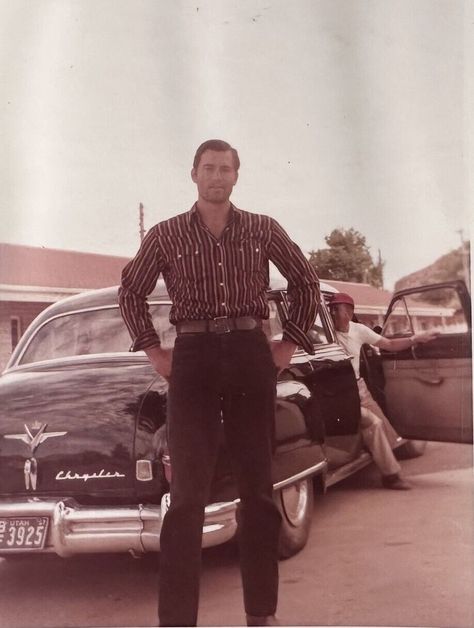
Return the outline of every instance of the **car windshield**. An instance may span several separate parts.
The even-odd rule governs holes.
[[[131,344],[131,339],[121,316],[119,308],[115,306],[106,308],[76,312],[55,317],[42,326],[31,339],[19,362],[22,364],[81,355],[123,352],[129,351]],[[170,347],[174,344],[175,334],[175,327],[169,323],[170,304],[150,304],[150,312],[161,341],[164,347]]]

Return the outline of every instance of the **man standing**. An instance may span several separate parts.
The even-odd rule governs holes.
[[[275,625],[278,585],[278,544],[280,516],[272,498],[271,458],[277,372],[287,367],[297,345],[314,352],[306,334],[314,320],[319,300],[319,281],[314,271],[298,248],[273,218],[236,209],[229,199],[238,178],[239,158],[236,150],[222,140],[209,140],[200,146],[195,155],[191,176],[197,186],[198,200],[191,210],[154,226],[147,234],[136,257],[124,268],[119,296],[122,314],[134,341],[133,350],[145,350],[156,372],[169,379],[168,410],[168,443],[173,472],[170,491],[170,507],[164,518],[160,539],[159,621],[161,626],[192,626],[197,624],[201,552],[202,526],[217,454],[219,430],[222,419],[241,501],[239,528],[240,558],[247,625]],[[287,279],[290,308],[281,341],[269,343],[262,330],[262,319],[269,317],[265,294],[268,284],[270,259]],[[162,349],[148,311],[146,298],[153,288],[162,272],[172,303],[169,320],[176,325],[177,336],[174,351]]]
[[[363,344],[369,344],[390,351],[401,351],[409,348],[418,343],[425,343],[436,337],[437,333],[427,332],[417,333],[408,338],[390,339],[385,338],[364,325],[352,321],[355,307],[354,301],[351,296],[345,293],[335,293],[329,303],[330,311],[335,324],[337,339],[348,355],[353,357],[352,364],[357,380],[361,405],[361,432],[365,443],[382,475],[382,483],[385,488],[399,490],[407,490],[412,487],[400,475],[401,468],[394,455],[386,434],[385,429],[391,429],[390,423],[370,393],[364,380],[360,375],[360,352]]]

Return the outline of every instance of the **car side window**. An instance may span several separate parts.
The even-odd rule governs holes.
[[[154,326],[160,339],[161,345],[162,347],[167,349],[173,347],[176,339],[176,327],[170,323],[169,316],[171,305],[169,304],[150,304],[150,310]]]
[[[327,344],[331,341],[329,331],[324,323],[319,310],[317,316],[313,325],[309,331],[308,330],[308,335],[313,345],[322,345]]]
[[[283,330],[280,315],[278,310],[278,306],[276,301],[272,299],[268,300],[269,312],[269,318],[262,321],[263,326],[263,330],[265,334],[269,340],[281,340]]]
[[[436,331],[443,335],[469,332],[469,326],[458,293],[453,286],[435,288],[414,293],[401,297],[394,303],[391,311],[384,324],[383,335],[389,338],[407,336],[420,331]]]

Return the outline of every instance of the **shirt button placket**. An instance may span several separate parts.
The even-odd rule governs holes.
[[[220,294],[221,299],[225,298],[224,297],[224,289],[223,274],[222,251],[220,242],[217,242],[216,245],[218,252],[218,260],[219,258],[218,264],[220,272],[219,281],[219,285],[221,289]],[[220,303],[221,307],[225,307],[226,305],[225,301],[223,299]]]

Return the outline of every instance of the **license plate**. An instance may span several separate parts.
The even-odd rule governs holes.
[[[0,518],[0,551],[17,550],[19,549],[24,550],[41,549],[44,547],[49,521],[48,517],[17,517],[13,518]]]

